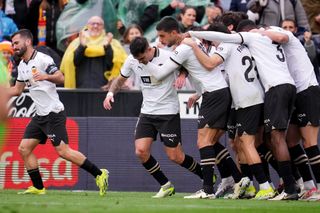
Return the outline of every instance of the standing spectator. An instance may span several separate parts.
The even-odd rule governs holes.
[[[281,22],[285,19],[290,19],[295,20],[298,26],[298,31],[303,32],[306,30],[310,31],[310,26],[309,26],[306,14],[300,0],[250,0],[246,6],[253,12],[258,12],[260,16],[259,20],[259,24],[270,26],[280,26]]]
[[[88,20],[87,25],[80,33],[78,38],[73,41],[68,47],[63,57],[61,64],[61,71],[65,73],[65,87],[70,88],[100,88],[105,85],[111,80],[119,74],[121,66],[125,59],[126,54],[120,43],[114,39],[111,33],[106,33],[104,29],[104,22],[102,18],[98,16],[93,16]]]
[[[0,2],[0,42],[4,40],[9,40],[11,35],[18,30],[17,26],[16,25],[12,19],[6,16],[2,9],[3,9],[3,4],[2,0]]]
[[[130,54],[130,50],[129,48],[130,44],[135,37],[139,37],[143,36],[143,31],[139,25],[135,24],[132,24],[128,26],[128,27],[125,31],[123,35],[122,44],[125,50],[128,55]]]
[[[245,12],[246,14],[247,10],[247,3],[250,1],[248,0],[232,0],[230,4],[230,6],[229,10],[231,11],[235,11],[235,12],[239,11],[240,12]]]
[[[15,72],[16,68],[15,63],[13,60],[13,51],[11,42],[7,41],[2,41],[4,42],[0,42],[0,57],[3,57],[3,63],[6,67],[6,71],[7,71],[8,78],[10,85],[13,85],[14,79],[13,73],[14,74],[18,74]]]
[[[186,6],[184,2],[180,0],[172,0],[165,8],[160,11],[160,18],[165,17],[163,16],[168,16],[172,15],[176,13],[180,10],[184,8]]]
[[[194,7],[195,11],[196,9],[196,22],[200,23],[203,18],[203,17],[205,13],[205,7],[211,2],[208,0],[196,0],[198,1],[192,0],[179,0],[184,2],[186,6],[189,6]],[[216,1],[218,3],[214,3],[217,5],[220,4]]]
[[[135,24],[131,24],[126,30],[123,35],[123,37],[122,44],[127,54],[130,55],[130,50],[129,48],[132,41],[137,37],[141,37],[143,36],[143,32],[139,25]],[[126,81],[123,87],[121,88],[126,89],[130,89],[139,90],[140,88],[140,81],[139,76],[138,76],[134,73],[132,73],[132,74]]]
[[[215,20],[223,14],[223,10],[220,6],[216,6],[216,5],[211,3],[206,6],[206,10],[205,15],[200,24],[205,29],[206,29],[210,26],[209,25],[213,24]]]
[[[139,25],[142,29],[145,32],[149,26],[151,26],[158,18],[159,10],[162,10],[168,4],[168,0],[164,1],[138,0],[122,0],[124,1],[119,1],[118,10],[118,14],[119,20],[117,24],[117,27],[121,35],[122,34],[123,34],[125,30],[126,26],[131,25],[129,24],[135,23]]]
[[[45,15],[46,19],[45,42],[46,46],[48,46],[58,53],[63,54],[57,48],[56,29],[56,24],[62,10],[63,10],[64,6],[65,0],[42,0],[42,2],[40,6],[40,9],[44,10],[46,12]]]
[[[40,5],[42,0],[4,0],[4,5],[5,11],[8,16],[13,19],[19,29],[23,29],[25,28],[30,30],[34,36],[33,39],[33,44],[36,45],[38,44],[38,36],[37,34],[38,30],[39,8]]]
[[[311,32],[315,34],[320,34],[320,1],[318,0],[301,0],[303,6],[307,15],[308,21],[310,25],[311,29]]]
[[[304,46],[304,47],[308,54],[308,56],[312,63],[314,68],[314,71],[318,81],[318,83],[320,79],[319,70],[319,64],[318,57],[317,57],[320,53],[320,43],[316,43],[319,42],[315,39],[314,39],[311,33],[307,31],[302,35],[297,35],[297,31],[298,31],[295,20],[286,19],[282,21],[281,27],[284,29],[291,32],[297,37],[298,37],[300,41]]]
[[[183,33],[187,31],[192,27],[196,25],[196,12],[195,8],[190,6],[186,6],[186,7],[182,9],[179,17],[180,19],[179,23],[180,31]]]

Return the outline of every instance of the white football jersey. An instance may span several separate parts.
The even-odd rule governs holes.
[[[243,43],[248,46],[252,56],[254,57],[257,66],[260,79],[266,92],[272,87],[283,84],[290,84],[294,85],[294,81],[290,74],[287,66],[285,54],[283,49],[281,45],[274,42],[268,37],[258,33],[242,32],[238,34],[240,34],[243,39]]]
[[[183,44],[181,44],[174,50],[172,55],[170,56],[171,60],[178,64],[183,66],[188,72],[190,76],[194,79],[194,81],[201,83],[198,85],[202,88],[202,92],[210,92],[224,88],[228,87],[228,86],[221,72],[217,69],[215,69],[211,71],[209,71],[201,65],[196,56],[193,52],[192,48],[190,46]],[[205,49],[204,52],[206,52]]]
[[[175,114],[179,113],[179,102],[177,92],[173,85],[175,80],[175,73],[170,74],[162,80],[158,80],[142,67],[145,67],[137,60],[131,55],[129,55],[121,69],[121,75],[127,79],[133,73],[139,77],[140,81],[140,86],[142,91],[143,97],[143,101],[141,111],[141,113],[154,115]],[[156,52],[155,56],[150,63],[157,65],[162,65],[165,61],[169,59],[171,52],[159,48],[155,48]]]
[[[217,47],[216,54],[223,58],[224,62],[225,71],[227,76],[232,97],[233,103],[235,109],[243,108],[263,103],[264,101],[264,92],[257,76],[255,61],[253,60],[248,48],[244,45],[240,45],[231,43],[222,43]]]
[[[56,90],[56,86],[54,83],[45,80],[36,82],[34,81],[32,72],[36,71],[49,74],[52,74],[58,70],[58,69],[51,57],[35,50],[34,51],[29,61],[25,62],[24,60],[21,60],[18,66],[18,74],[17,81],[24,82],[27,88],[29,89],[30,95],[36,106],[36,114],[40,116],[44,116],[49,114],[51,112],[57,113],[64,110],[64,106],[60,100],[58,94]]]
[[[315,75],[314,68],[309,58],[305,49],[301,43],[298,38],[297,38],[289,31],[287,31],[279,27],[271,27],[271,29],[279,32],[284,33],[289,36],[289,41],[282,45],[285,52],[290,73],[294,80],[297,88],[297,93],[301,92],[309,87],[314,85],[318,85],[318,83]]]

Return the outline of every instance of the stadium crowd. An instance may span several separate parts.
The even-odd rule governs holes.
[[[320,90],[319,86],[320,38],[320,1],[316,0],[107,0],[101,1],[87,0],[0,0],[0,28],[1,96],[8,90],[10,96],[20,94],[25,87],[37,91],[42,85],[32,81],[45,81],[51,87],[50,91],[43,87],[51,101],[56,102],[59,106],[50,105],[45,111],[41,105],[36,91],[32,97],[39,105],[37,115],[28,127],[19,148],[29,174],[34,185],[22,193],[27,194],[46,194],[32,149],[48,135],[57,135],[52,141],[60,156],[73,162],[96,177],[101,196],[106,194],[108,171],[98,168],[79,152],[69,149],[63,124],[56,132],[54,128],[47,132],[38,126],[47,120],[47,115],[53,113],[61,117],[49,116],[47,125],[51,125],[50,120],[64,119],[63,106],[56,95],[51,99],[56,92],[54,84],[67,88],[93,88],[109,91],[103,103],[106,110],[111,110],[115,95],[120,89],[141,90],[143,95],[143,103],[135,135],[135,151],[143,166],[159,184],[161,190],[153,197],[161,198],[173,195],[175,191],[173,183],[163,174],[157,161],[151,154],[151,144],[159,133],[169,159],[198,176],[204,182],[201,190],[184,197],[190,199],[212,199],[221,197],[229,199],[253,198],[259,200],[320,200],[320,151],[318,145],[318,134],[320,122]],[[193,90],[197,92],[189,98],[188,106],[192,106],[202,95],[198,123],[198,137],[197,144],[200,155],[200,163],[182,151],[180,121],[177,93],[181,89]],[[27,76],[22,70],[27,68],[29,60],[36,60],[44,73]],[[230,153],[218,140],[227,130],[236,158],[232,159]],[[276,188],[270,180],[269,164],[276,170],[282,186]],[[214,169],[216,165],[222,181],[214,192],[215,176]],[[1,101],[0,122],[6,109]],[[44,62],[36,58],[34,52],[41,52]],[[254,176],[258,183],[257,190],[253,183]],[[40,136],[34,131],[44,131]]]

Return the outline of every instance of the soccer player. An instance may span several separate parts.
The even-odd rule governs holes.
[[[256,194],[255,199],[268,199],[274,197],[275,193],[268,181],[259,155],[255,147],[255,136],[263,122],[263,106],[264,92],[257,77],[255,63],[247,47],[244,45],[229,43],[220,43],[217,47],[216,52],[210,57],[202,51],[194,40],[190,38],[187,38],[182,41],[191,47],[202,65],[209,70],[211,70],[223,63],[228,81],[235,111],[235,127],[234,131],[236,135],[235,142],[240,149],[239,158],[244,154],[244,161],[248,163],[251,170],[259,183],[260,191]],[[226,26],[219,23],[215,23],[209,27],[209,30],[227,33],[230,33]],[[239,197],[230,197],[234,199]]]
[[[299,170],[304,182],[304,189],[302,193],[299,193],[302,199],[320,199],[320,192],[316,190],[320,188],[320,153],[318,145],[318,138],[320,115],[320,89],[315,74],[313,66],[304,48],[298,39],[290,32],[277,27],[270,27],[272,29],[256,31],[269,37],[274,41],[282,44],[287,60],[289,70],[296,84],[297,92],[295,103],[295,110],[291,118],[287,134],[287,141],[292,160]],[[315,178],[317,182],[317,188],[314,184],[312,176],[309,169],[309,164],[311,167]],[[301,138],[303,139],[304,151],[299,143]]]
[[[239,23],[237,31],[242,32],[238,34],[228,34],[216,32],[197,32],[189,31],[190,35],[198,38],[227,42],[231,43],[246,44],[255,60],[262,84],[265,90],[264,113],[264,124],[265,132],[270,135],[272,145],[274,154],[278,163],[280,176],[283,178],[284,184],[284,192],[272,199],[277,200],[294,200],[298,199],[298,194],[295,187],[295,181],[292,172],[290,157],[285,138],[285,132],[293,107],[296,90],[294,81],[290,75],[286,62],[284,51],[280,44],[275,44],[270,38],[249,31],[258,27],[250,20],[244,20]]]
[[[25,164],[25,166],[33,184],[34,185],[19,194],[34,194],[41,195],[46,193],[40,173],[37,158],[32,152],[38,144],[44,144],[49,137],[55,149],[59,156],[74,163],[91,174],[96,178],[96,183],[100,190],[99,195],[105,196],[108,185],[108,171],[105,169],[100,169],[86,158],[83,154],[76,150],[71,149],[68,144],[68,138],[66,128],[66,117],[63,105],[59,98],[56,88],[56,84],[60,84],[64,82],[64,77],[57,67],[54,63],[52,58],[42,53],[35,50],[32,45],[33,37],[30,31],[26,29],[22,29],[11,35],[14,52],[21,60],[18,66],[18,75],[16,85],[8,89],[9,96],[17,96],[21,94],[26,86],[29,89],[30,95],[36,106],[36,114],[26,128],[23,138],[19,146],[19,152]]]
[[[141,85],[143,100],[140,116],[136,126],[135,135],[135,151],[137,156],[145,168],[155,179],[161,186],[159,192],[152,198],[162,198],[173,195],[175,192],[174,186],[168,179],[161,170],[158,162],[151,154],[151,147],[159,132],[160,140],[165,144],[165,151],[170,160],[187,169],[197,175],[202,179],[203,178],[200,165],[190,156],[184,153],[181,144],[181,132],[179,108],[179,103],[176,89],[173,86],[175,79],[175,74],[173,73],[160,80],[154,79],[156,78],[143,68],[143,63],[151,62],[156,65],[162,65],[169,57],[171,52],[154,47],[150,47],[148,41],[143,37],[136,37],[130,45],[130,50],[131,54],[126,60],[121,70],[121,75],[117,77],[111,86],[103,104],[106,110],[112,110],[112,102],[114,102],[114,95],[121,87],[128,78],[133,74],[137,75],[141,80]]]
[[[198,119],[198,137],[197,144],[200,152],[201,164],[203,175],[203,188],[190,196],[185,196],[185,198],[214,198],[212,177],[213,173],[212,167],[215,165],[215,151],[214,146],[224,132],[227,122],[228,112],[231,102],[230,92],[227,84],[221,72],[216,70],[207,71],[199,62],[189,46],[184,44],[179,45],[183,38],[179,30],[178,22],[173,17],[164,17],[158,24],[156,28],[161,43],[168,46],[177,46],[171,55],[169,60],[165,61],[162,66],[157,66],[152,63],[147,63],[145,67],[157,80],[161,80],[178,68],[182,66],[188,71],[190,80],[195,83],[197,94],[190,97],[188,103],[190,106],[201,96],[203,97],[199,112]],[[238,195],[240,194],[250,181],[248,178],[242,178],[240,174],[235,187]],[[231,157],[226,157],[222,159],[230,164]],[[230,156],[227,150],[223,156]],[[222,150],[220,151],[224,152],[225,148],[221,144]]]

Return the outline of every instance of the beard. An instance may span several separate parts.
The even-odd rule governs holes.
[[[14,54],[20,58],[24,55],[27,50],[27,48],[28,47],[24,46],[23,47],[22,46],[20,50],[16,50],[15,49]]]

